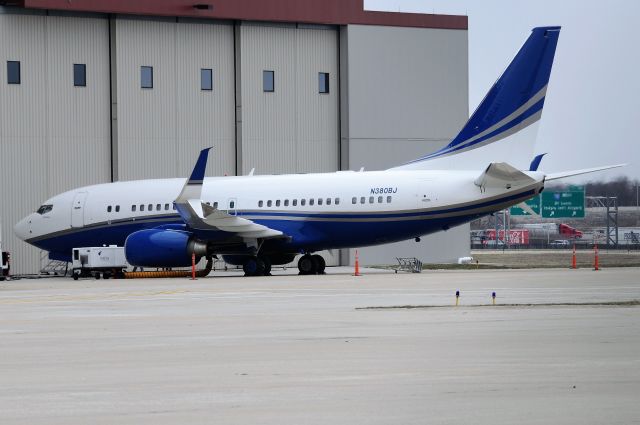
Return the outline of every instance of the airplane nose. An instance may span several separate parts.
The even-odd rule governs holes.
[[[24,241],[30,238],[30,236],[32,233],[31,229],[31,225],[32,215],[29,215],[18,222],[14,227],[14,232],[18,238]]]

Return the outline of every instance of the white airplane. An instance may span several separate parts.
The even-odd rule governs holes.
[[[49,252],[50,258],[69,261],[73,247],[112,245],[124,246],[127,260],[133,266],[168,268],[190,266],[193,253],[199,259],[220,255],[230,264],[242,265],[246,275],[268,274],[272,264],[290,263],[297,254],[304,254],[297,263],[301,274],[323,273],[325,265],[321,256],[311,254],[321,250],[376,245],[416,238],[461,224],[520,203],[540,193],[547,181],[620,166],[609,166],[546,175],[537,169],[543,155],[537,155],[527,170],[515,168],[513,160],[532,159],[533,151],[526,153],[525,144],[535,142],[535,126],[540,118],[559,34],[560,27],[536,28],[458,135],[446,147],[409,163],[383,171],[339,171],[334,173],[203,178],[209,149],[202,150],[189,179],[163,179],[117,182],[83,187],[54,196],[15,226],[15,232],[22,240]],[[478,148],[492,153],[491,162],[480,164],[473,158]],[[441,168],[447,159],[458,167],[471,160],[467,169]]]

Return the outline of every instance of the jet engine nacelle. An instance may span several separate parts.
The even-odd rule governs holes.
[[[197,261],[207,254],[206,243],[195,239],[189,232],[175,230],[159,229],[148,229],[135,232],[129,235],[126,240],[124,246],[126,259],[130,265],[144,267],[189,267],[192,263],[192,254],[195,253]]]

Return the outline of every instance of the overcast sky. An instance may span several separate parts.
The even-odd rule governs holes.
[[[547,172],[552,172],[628,162],[624,168],[573,179],[569,181],[574,183],[592,179],[609,179],[623,174],[633,179],[640,179],[640,56],[640,31],[637,24],[640,13],[640,1],[550,0],[520,1],[496,0],[365,0],[365,9],[374,10],[468,15],[469,21],[469,108],[472,112],[527,38],[532,27],[558,25],[562,27],[537,140],[537,152],[548,152],[540,168]]]

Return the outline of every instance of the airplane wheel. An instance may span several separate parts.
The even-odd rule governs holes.
[[[264,274],[265,267],[265,263],[260,259],[256,257],[249,257],[243,265],[243,269],[245,273],[245,276],[260,276]]]
[[[317,254],[311,256],[315,264],[315,273],[318,274],[325,274],[326,263],[323,257]]]
[[[264,270],[263,275],[268,276],[272,275],[271,274],[271,269],[272,267],[271,262],[268,257],[260,257],[260,260],[262,260],[264,264]]]
[[[316,270],[316,265],[311,255],[304,255],[299,259],[298,263],[298,267],[300,274],[304,275],[315,274]]]
[[[100,279],[100,273],[96,273],[95,275],[95,279],[98,280]]]

